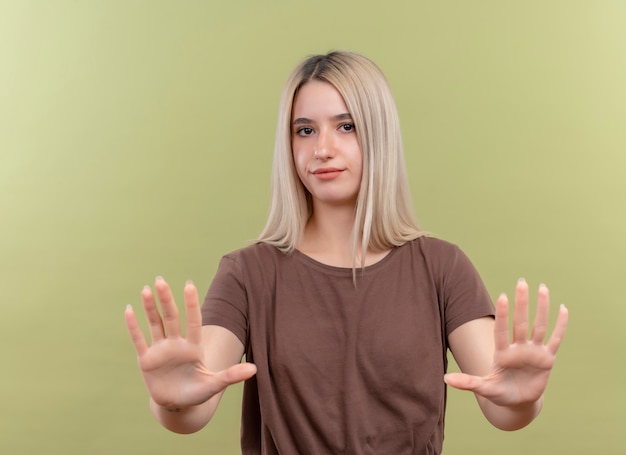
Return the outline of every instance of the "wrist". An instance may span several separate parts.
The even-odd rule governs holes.
[[[158,403],[153,400],[155,399],[150,398],[150,406],[153,410],[158,412],[168,414],[181,414],[186,412],[191,407],[187,406],[180,406],[172,404],[168,405],[163,405]]]
[[[161,408],[170,413],[179,413],[183,412],[183,408],[179,407],[169,407],[161,406]]]
[[[510,411],[516,412],[522,414],[534,414],[535,417],[540,411],[542,407],[543,403],[543,395],[536,400],[529,402],[519,403],[519,404],[504,406],[512,410]]]
[[[488,421],[497,428],[506,431],[513,431],[524,427],[534,420],[541,411],[543,403],[543,397],[539,397],[536,401],[508,405],[498,404],[486,399],[481,403],[481,408]]]

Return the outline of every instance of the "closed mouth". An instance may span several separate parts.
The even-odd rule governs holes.
[[[343,170],[344,169],[332,168],[321,168],[313,171],[311,172],[314,174],[322,174],[329,173],[342,172]]]

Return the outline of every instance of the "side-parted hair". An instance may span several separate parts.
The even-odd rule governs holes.
[[[367,250],[382,251],[403,244],[424,234],[419,228],[413,213],[404,156],[399,120],[395,103],[389,86],[381,70],[371,61],[365,57],[351,52],[337,51],[322,55],[312,56],[297,66],[288,79],[282,93],[276,134],[273,167],[271,203],[267,223],[258,240],[275,246],[286,253],[290,253],[297,247],[312,211],[312,197],[297,175],[292,152],[292,112],[294,99],[300,88],[312,80],[328,82],[340,93],[353,119],[363,159],[361,184],[356,203],[352,243],[353,249],[353,268],[357,267],[357,262],[364,266]]]

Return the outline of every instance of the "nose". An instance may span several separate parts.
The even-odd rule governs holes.
[[[319,134],[316,146],[314,150],[314,157],[319,160],[326,160],[333,157],[333,147],[331,134],[327,131],[321,131]]]

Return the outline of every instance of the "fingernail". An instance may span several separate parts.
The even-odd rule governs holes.
[[[186,287],[188,285],[193,285],[193,281],[191,280],[187,280],[185,283]]]
[[[526,283],[526,282],[525,278],[521,277],[518,279],[518,283]]]
[[[132,306],[129,304],[127,304],[126,307],[126,311],[132,311]]]
[[[162,276],[158,275],[155,280],[158,281],[163,281],[164,279]]]

